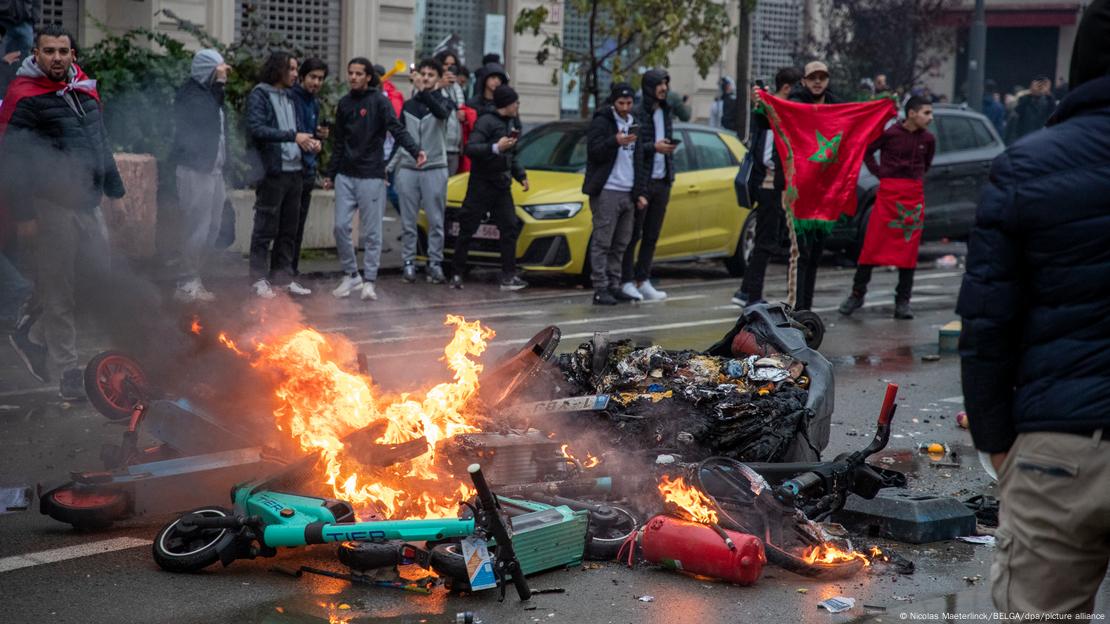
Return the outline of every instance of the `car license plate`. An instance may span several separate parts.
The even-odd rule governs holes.
[[[496,225],[490,224],[480,224],[473,238],[492,240],[500,240],[500,232]],[[458,237],[460,230],[460,223],[457,221],[451,221],[448,226],[447,231],[449,235]]]

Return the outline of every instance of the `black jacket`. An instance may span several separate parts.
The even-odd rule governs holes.
[[[222,84],[206,87],[190,77],[178,91],[174,103],[175,134],[171,157],[175,163],[201,172],[211,172],[214,168],[220,144],[221,134],[221,123],[220,114],[224,100]],[[228,117],[224,108],[223,135],[226,156]]]
[[[594,113],[587,134],[587,162],[582,192],[590,196],[600,193],[609,179],[618,154],[621,148],[616,139],[618,127],[613,106],[605,106]],[[633,166],[634,181],[638,169]],[[635,149],[635,143],[629,149]]]
[[[1056,107],[1056,102],[1054,97],[1050,95],[1036,96],[1029,93],[1019,98],[1012,117],[1008,121],[1006,128],[1006,142],[1010,143],[1043,127]]]
[[[486,112],[495,112],[497,108],[492,99],[484,99],[485,79],[488,77],[494,75],[500,76],[503,85],[509,85],[509,80],[507,74],[503,65],[496,63],[487,63],[476,72],[475,77],[474,94],[466,103],[467,106],[475,110],[479,117]]]
[[[963,319],[960,346],[965,403],[976,448],[989,452],[1007,451],[1020,431],[1087,431],[1110,426],[1110,202],[1110,75],[1084,83],[1067,96],[1045,130],[1038,131],[1013,144],[993,162],[989,183],[983,190],[969,242],[968,259],[957,309]]]
[[[351,91],[340,99],[336,111],[334,127],[332,132],[333,148],[326,177],[334,179],[338,173],[353,178],[366,179],[370,178],[385,179],[387,156],[383,148],[386,131],[391,134],[399,146],[416,158],[421,150],[396,115],[389,99],[376,89],[372,88],[361,91]]]
[[[750,139],[748,148],[753,158],[752,170],[749,180],[749,186],[754,196],[754,189],[759,189],[765,178],[767,171],[763,156],[767,138],[766,133],[770,128],[770,124],[767,118],[763,113],[753,111],[750,116]]]
[[[656,100],[655,89],[662,81],[667,79],[667,74],[660,70],[649,70],[642,76],[642,99],[634,109],[633,114],[640,127],[638,136],[644,138],[636,143],[636,186],[633,191],[634,197],[647,196],[647,186],[651,179],[655,153],[655,130],[654,115],[656,102],[662,108],[664,123],[664,138],[669,139],[673,138],[673,125],[671,109],[665,100]],[[664,177],[667,182],[673,182],[674,178],[673,153],[664,155],[666,171]]]
[[[73,90],[60,97],[54,92],[24,98],[16,105],[4,135],[0,164],[11,208],[17,220],[33,218],[33,199],[41,198],[77,209],[90,209],[98,205],[103,194],[116,199],[124,196],[125,190],[106,133],[100,104],[90,94]]]
[[[295,130],[280,130],[277,116],[267,91],[257,86],[249,93],[247,101],[246,119],[251,145],[260,158],[265,175],[280,175],[282,171],[281,143],[294,142],[297,132],[306,130],[299,127]]]
[[[487,182],[504,189],[510,188],[512,178],[522,183],[526,178],[526,172],[516,158],[515,149],[496,155],[492,150],[493,145],[500,139],[508,135],[511,129],[520,129],[519,119],[503,117],[495,112],[486,112],[479,117],[465,147],[465,154],[471,161],[470,180]]]

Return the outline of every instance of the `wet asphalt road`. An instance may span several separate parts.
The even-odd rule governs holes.
[[[357,622],[453,622],[456,611],[473,611],[485,622],[718,622],[763,621],[842,622],[866,616],[894,622],[902,612],[991,611],[983,587],[989,574],[990,547],[951,541],[917,546],[877,542],[917,562],[917,573],[908,577],[881,570],[846,581],[818,583],[769,566],[755,587],[742,588],[695,579],[644,567],[630,571],[614,563],[534,576],[532,587],[564,587],[567,593],[537,596],[526,607],[511,597],[499,604],[492,592],[462,598],[439,592],[423,596],[317,578],[293,579],[267,571],[273,563],[339,568],[329,546],[283,552],[277,560],[244,561],[190,576],[162,573],[151,560],[148,542],[166,518],[141,518],[95,533],[79,533],[32,510],[0,515],[0,622],[327,622],[329,611]],[[491,284],[473,283],[460,293],[426,285],[404,286],[394,274],[381,279],[379,303],[336,302],[323,291],[301,304],[306,319],[317,327],[346,334],[368,356],[371,373],[384,385],[399,388],[443,379],[445,369],[435,361],[451,331],[441,325],[446,312],[482,319],[498,332],[491,353],[518,346],[546,324],[559,325],[564,335],[561,350],[570,350],[600,329],[619,337],[643,337],[669,348],[705,348],[734,322],[737,310],[727,301],[738,284],[712,263],[663,268],[658,282],[671,296],[666,303],[601,308],[590,305],[590,293],[559,280],[538,280],[531,289],[505,297]],[[953,319],[960,269],[922,268],[916,281],[913,322],[892,320],[894,273],[877,271],[867,307],[846,320],[834,310],[847,291],[852,271],[829,266],[821,270],[815,307],[829,326],[822,352],[835,364],[836,406],[827,457],[862,447],[869,439],[886,380],[902,385],[890,452],[914,449],[918,443],[937,441],[964,452],[971,439],[953,420],[961,408],[958,359],[946,353],[933,363],[920,356],[936,353],[938,328]],[[86,404],[59,404],[51,388],[39,388],[21,368],[10,348],[0,352],[0,486],[28,485],[64,477],[68,471],[97,468],[100,444],[117,441],[123,427],[106,421]],[[908,465],[912,490],[962,498],[994,489],[973,455],[963,452],[959,468],[935,469],[915,457]],[[817,602],[838,595],[857,598],[855,609],[834,616],[816,608]],[[90,331],[82,334],[83,357],[110,346],[105,335]],[[768,279],[770,297],[784,296],[784,266],[775,265]],[[1105,613],[1110,587],[1104,582],[1098,608]],[[40,552],[65,548],[54,563]],[[959,246],[937,248],[937,253],[960,252]]]

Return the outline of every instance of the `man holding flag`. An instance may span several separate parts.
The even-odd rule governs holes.
[[[927,99],[914,95],[905,104],[906,117],[903,123],[891,125],[882,136],[868,147],[864,160],[868,170],[880,180],[876,201],[872,210],[860,254],[851,293],[838,309],[841,314],[849,315],[862,306],[874,266],[894,266],[899,268],[894,315],[895,319],[913,319],[909,303],[923,226],[924,208],[924,177],[930,166],[935,152],[935,137],[926,129],[932,120],[933,110]],[[880,162],[876,163],[874,155],[877,150],[880,154]]]
[[[805,102],[785,101],[769,94],[758,94],[774,131],[775,144],[782,163],[786,186],[783,198],[792,244],[788,303],[797,310],[807,310],[812,307],[816,275],[825,239],[841,216],[854,214],[856,210],[856,187],[861,163],[867,146],[881,135],[885,123],[897,114],[894,103],[888,99],[849,104],[833,104],[827,91],[828,71],[824,63],[812,62],[807,65],[803,82],[805,93],[797,98]]]

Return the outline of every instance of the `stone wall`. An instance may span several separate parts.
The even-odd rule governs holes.
[[[122,153],[114,155],[126,190],[125,196],[118,200],[104,198],[101,206],[108,229],[111,246],[123,255],[134,258],[150,258],[156,251],[157,202],[158,180],[157,162],[151,154],[131,154]]]

